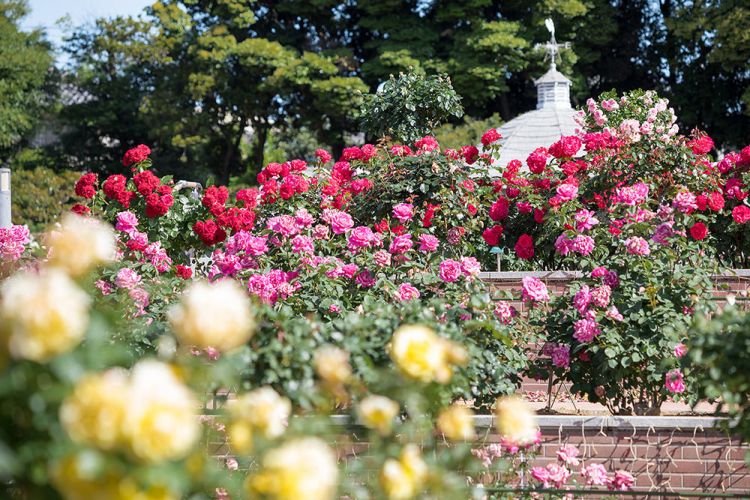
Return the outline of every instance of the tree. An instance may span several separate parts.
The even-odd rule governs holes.
[[[46,92],[51,72],[52,59],[49,45],[40,31],[25,32],[20,30],[19,21],[28,14],[28,6],[24,0],[5,0],[0,2],[0,161],[7,161],[14,150],[28,140],[49,100]]]

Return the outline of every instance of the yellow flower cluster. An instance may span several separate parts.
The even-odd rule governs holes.
[[[290,441],[278,448],[270,450],[263,458],[261,470],[248,478],[246,485],[250,498],[259,496],[276,500],[326,500],[334,498],[337,489],[338,479],[337,457],[333,450],[320,439],[308,437]]]
[[[202,348],[211,347],[223,352],[227,352],[246,343],[254,333],[255,321],[246,292],[234,280],[223,280],[210,284],[205,282],[197,281],[190,285],[182,295],[180,303],[173,306],[168,312],[168,319],[179,341],[184,344],[197,346]]]
[[[110,226],[96,219],[80,216],[69,212],[62,218],[60,230],[50,232],[47,236],[47,243],[49,247],[49,264],[54,267],[58,267],[65,270],[71,276],[78,277],[83,275],[97,265],[114,260],[116,251],[114,231]]]
[[[189,389],[179,380],[170,366],[157,361],[147,360],[138,363],[128,378],[124,371],[114,370],[86,377],[77,384],[73,392],[63,403],[60,410],[60,420],[67,433],[75,441],[105,450],[122,449],[141,461],[152,463],[183,458],[193,448],[200,434],[200,426],[197,416],[198,404]]]
[[[538,427],[536,423],[536,415],[532,408],[524,401],[516,396],[506,396],[498,399],[495,410],[497,419],[496,424],[499,434],[504,437],[519,445],[524,445],[529,444],[535,441],[537,437]]]
[[[424,382],[432,382],[447,383],[451,379],[454,366],[466,364],[469,356],[463,347],[451,341],[440,337],[431,329],[422,325],[407,325],[399,328],[394,334],[390,344],[390,356],[402,373],[411,378]]]
[[[454,441],[466,441],[476,438],[472,411],[466,407],[458,404],[453,404],[447,408],[443,409],[438,416],[437,421],[437,429],[448,439]]]
[[[388,499],[393,500],[405,500],[415,497],[423,488],[428,475],[428,467],[421,457],[419,449],[416,444],[407,444],[398,459],[389,458],[384,463],[380,477],[382,487]]]
[[[291,402],[286,398],[281,396],[270,387],[263,387],[244,394],[229,404],[230,423],[228,429],[229,441],[239,453],[248,453],[252,448],[253,436],[257,433],[268,439],[276,438],[284,434],[291,410]]]
[[[76,346],[83,338],[89,322],[90,298],[64,273],[56,269],[49,269],[38,273],[24,272],[15,275],[0,285],[0,336],[4,345],[1,350],[7,349],[13,357],[43,362]]]
[[[68,456],[53,465],[51,469],[51,478],[54,485],[66,500],[177,500],[178,496],[163,486],[154,486],[143,489],[132,479],[110,468],[97,467],[96,459],[84,452]]]
[[[376,395],[370,395],[363,399],[358,406],[358,412],[361,422],[367,427],[376,431],[383,436],[390,435],[394,419],[398,414],[400,405],[396,402],[384,396]]]

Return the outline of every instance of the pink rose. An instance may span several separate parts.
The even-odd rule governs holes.
[[[384,250],[377,250],[373,255],[374,260],[376,264],[380,267],[387,267],[391,265],[391,255],[388,251]]]
[[[296,235],[291,241],[294,252],[298,254],[312,254],[315,252],[314,248],[314,244],[312,238],[302,235]]]
[[[129,211],[124,211],[117,214],[116,219],[115,229],[130,234],[135,230],[139,223],[137,217],[133,212]]]
[[[552,350],[551,355],[551,359],[552,363],[555,367],[564,368],[568,368],[570,361],[570,346],[563,344],[555,346]]]
[[[557,450],[557,456],[559,460],[568,466],[578,466],[580,463],[577,457],[579,456],[579,452],[578,448],[572,445],[566,445]]]
[[[420,243],[419,250],[421,252],[426,253],[435,251],[439,245],[439,240],[435,236],[427,234],[422,234],[419,238]]]
[[[329,222],[334,233],[335,234],[343,234],[353,227],[354,223],[352,217],[348,214],[344,212],[340,211],[334,211],[329,217]]]
[[[614,490],[622,491],[626,491],[631,489],[634,483],[634,478],[631,474],[627,472],[622,470],[615,471],[615,476],[611,483],[610,488]]]
[[[496,303],[495,307],[493,312],[496,318],[503,324],[510,324],[512,320],[517,314],[516,310],[509,302],[505,301],[501,301]]]
[[[399,286],[398,292],[398,297],[400,301],[409,301],[420,297],[420,292],[413,286],[409,283],[404,283]]]
[[[350,233],[348,239],[348,247],[350,251],[355,251],[359,249],[372,246],[376,239],[372,230],[366,226],[356,226]]]
[[[587,485],[591,485],[602,486],[607,485],[609,481],[606,468],[601,464],[591,464],[581,469],[581,474],[585,479]]]
[[[556,190],[557,196],[560,200],[564,202],[574,200],[578,195],[578,187],[572,184],[565,183],[558,186]]]
[[[440,263],[439,270],[439,275],[442,280],[446,282],[455,282],[462,274],[461,264],[459,262],[452,259],[447,259]]]
[[[406,222],[411,220],[414,215],[414,205],[406,203],[402,203],[394,206],[392,211],[392,215],[402,223],[406,223]]]
[[[480,273],[481,269],[480,263],[473,257],[465,257],[461,259],[461,269],[465,276],[470,277],[476,276]]]
[[[686,390],[686,386],[684,382],[683,375],[679,369],[674,369],[665,374],[665,387],[670,393],[677,394],[682,393]]]
[[[546,286],[542,281],[535,277],[526,276],[522,280],[522,296],[523,300],[527,300],[541,302],[546,302],[550,300],[549,294]]]
[[[625,241],[625,245],[627,252],[633,255],[646,256],[650,254],[650,248],[648,242],[644,239],[640,237],[634,236],[629,238]]]
[[[673,352],[676,358],[682,358],[687,352],[687,347],[684,343],[680,343],[675,346]]]
[[[131,269],[126,267],[119,270],[115,278],[114,282],[118,287],[127,289],[131,289],[135,287],[140,283],[141,279],[140,275],[135,271]]]
[[[412,234],[403,234],[405,235],[396,236],[392,242],[389,249],[390,253],[395,254],[400,254],[405,253],[411,249],[413,245],[412,239]]]
[[[588,343],[601,333],[599,326],[594,320],[588,319],[582,319],[574,322],[574,332],[573,337],[581,343]]]

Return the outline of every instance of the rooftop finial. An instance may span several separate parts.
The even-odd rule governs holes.
[[[550,18],[545,19],[545,25],[550,33],[551,36],[550,41],[544,44],[537,44],[536,47],[541,48],[547,51],[547,56],[550,60],[551,69],[556,69],[556,62],[559,55],[559,48],[569,48],[570,43],[558,44],[555,37],[555,28],[553,20]]]

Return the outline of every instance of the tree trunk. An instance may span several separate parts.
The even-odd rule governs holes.
[[[267,124],[256,123],[252,123],[254,131],[254,138],[249,161],[248,172],[250,174],[256,174],[263,168],[265,144],[266,144],[268,136],[268,128]]]

